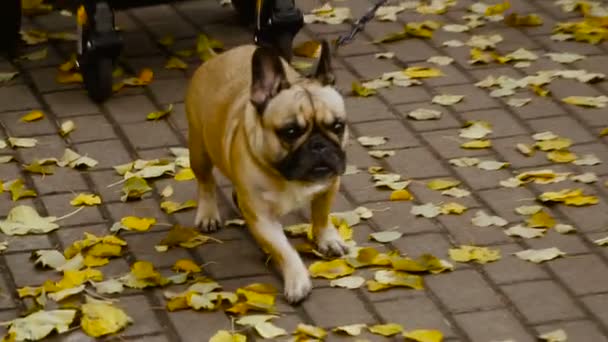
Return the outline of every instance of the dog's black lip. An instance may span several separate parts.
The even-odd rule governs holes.
[[[320,165],[322,166],[317,166],[313,168],[313,171],[316,172],[325,172],[330,170],[330,167],[328,166]]]

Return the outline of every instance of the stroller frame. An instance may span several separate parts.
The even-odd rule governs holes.
[[[115,29],[114,11],[119,9],[132,8],[163,3],[171,0],[77,0],[80,4],[76,16],[78,24],[77,62],[83,77],[83,82],[90,98],[96,102],[103,102],[112,95],[112,70],[124,46],[120,33]],[[295,36],[304,25],[303,14],[295,5],[294,0],[233,0],[233,6],[245,23],[254,24],[253,42],[258,45],[274,47],[289,62],[292,57],[292,43]],[[21,0],[3,0],[3,9],[0,13],[0,52],[4,52],[11,56],[15,55],[20,42],[19,34],[21,23]]]

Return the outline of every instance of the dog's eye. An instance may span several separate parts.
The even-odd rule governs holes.
[[[304,131],[299,125],[289,125],[278,130],[277,132],[280,137],[286,140],[294,140],[301,136]]]
[[[345,128],[344,122],[338,121],[331,125],[331,129],[334,133],[339,134],[343,133]]]

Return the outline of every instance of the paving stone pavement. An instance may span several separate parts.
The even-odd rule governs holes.
[[[448,248],[463,244],[476,244],[501,250],[502,260],[484,265],[455,263],[455,271],[425,277],[425,290],[392,289],[381,293],[331,288],[328,281],[317,279],[311,297],[299,306],[290,306],[280,297],[277,302],[282,316],[274,323],[292,332],[300,321],[326,328],[355,323],[400,323],[407,329],[439,329],[448,341],[535,341],[538,334],[560,328],[566,330],[570,341],[608,342],[608,249],[592,242],[608,235],[608,141],[597,134],[608,125],[607,110],[569,106],[558,100],[568,95],[606,95],[608,82],[585,84],[562,79],[551,82],[549,97],[540,97],[524,89],[517,94],[532,97],[532,103],[517,109],[473,85],[488,75],[522,77],[535,71],[556,68],[582,69],[608,73],[608,45],[553,41],[549,37],[554,24],[577,15],[561,11],[552,1],[511,0],[512,10],[519,13],[537,12],[546,22],[541,28],[510,28],[501,23],[489,23],[473,33],[500,33],[505,39],[497,48],[502,55],[522,46],[541,55],[545,52],[574,52],[586,55],[587,59],[563,66],[542,57],[526,70],[508,64],[468,65],[468,48],[446,48],[441,43],[449,39],[466,40],[471,34],[436,31],[432,40],[408,39],[389,44],[370,44],[374,39],[401,29],[403,23],[429,19],[458,24],[473,1],[461,0],[444,15],[421,15],[410,10],[399,14],[397,23],[372,21],[353,43],[342,48],[334,60],[338,87],[345,95],[352,135],[387,136],[390,141],[379,148],[396,150],[395,156],[375,160],[353,139],[348,148],[349,163],[364,169],[375,164],[414,181],[409,188],[415,197],[413,202],[389,201],[389,192],[374,189],[367,171],[345,177],[333,210],[342,212],[362,205],[375,210],[372,218],[355,227],[355,240],[363,245],[395,250],[415,257],[426,252],[448,260]],[[0,58],[0,71],[20,71],[15,79],[0,86],[0,140],[12,136],[37,138],[40,145],[29,149],[1,149],[0,154],[14,155],[18,162],[0,165],[0,181],[23,178],[27,186],[37,190],[38,197],[12,202],[7,193],[0,194],[0,217],[17,204],[33,205],[42,215],[60,216],[73,210],[69,203],[75,193],[86,191],[102,195],[103,203],[61,221],[62,228],[50,234],[0,238],[9,241],[9,248],[0,255],[0,321],[11,320],[29,309],[16,295],[17,287],[36,285],[59,275],[35,269],[29,255],[38,249],[64,248],[87,232],[107,235],[112,224],[126,215],[154,217],[161,223],[192,225],[193,211],[167,215],[159,208],[160,192],[168,183],[175,187],[174,201],[195,199],[193,183],[156,180],[152,197],[123,204],[117,187],[107,187],[121,179],[111,167],[137,159],[169,157],[168,147],[185,146],[187,129],[183,101],[188,78],[200,62],[190,57],[188,71],[163,69],[169,51],[154,42],[169,33],[176,38],[175,50],[192,47],[199,32],[204,32],[230,46],[251,42],[251,32],[238,25],[233,11],[211,0],[166,4],[117,12],[117,22],[126,41],[121,64],[128,72],[151,67],[156,79],[147,87],[125,89],[101,105],[90,102],[80,84],[64,85],[55,82],[56,68],[74,52],[73,43],[57,42],[48,45],[49,57],[39,61],[10,61]],[[107,278],[124,274],[135,260],[148,260],[167,273],[176,260],[188,257],[205,266],[205,274],[220,282],[227,291],[259,281],[282,286],[277,273],[265,265],[264,256],[243,228],[228,227],[214,235],[224,244],[209,243],[194,249],[174,249],[160,255],[153,247],[170,227],[164,224],[144,233],[121,234],[129,244],[125,256],[101,268]],[[231,329],[231,320],[224,312],[166,311],[161,289],[121,293],[118,303],[135,321],[116,338],[133,341],[207,341],[218,329]],[[499,228],[475,228],[470,221],[477,208],[502,217],[514,224],[523,220],[513,209],[530,201],[543,191],[579,187],[599,198],[598,204],[585,207],[552,206],[549,210],[558,222],[575,226],[578,232],[564,236],[552,230],[540,239],[523,239],[506,236]],[[445,76],[423,81],[422,86],[382,88],[375,97],[353,97],[350,83],[413,65],[429,66],[425,59],[438,55],[451,56],[456,63],[439,67]],[[596,166],[556,165],[539,153],[527,158],[515,151],[516,143],[532,143],[532,133],[550,131],[573,140],[572,151],[580,155],[593,153],[604,162]],[[571,173],[596,172],[600,181],[589,185],[565,181],[557,184],[504,188],[497,183],[518,172],[545,168]],[[23,172],[20,166],[37,158],[60,157],[66,147],[99,160],[99,166],[87,171],[58,168],[56,174],[43,177]],[[485,120],[493,125],[492,148],[479,150],[459,149],[458,131],[467,120]],[[418,218],[408,213],[414,204],[453,201],[470,207],[463,215],[442,215],[434,219]],[[423,181],[441,177],[457,177],[472,196],[455,200],[426,188]],[[24,19],[24,27],[53,31],[74,29],[74,19],[55,13]],[[544,248],[556,246],[568,256],[537,265],[518,259],[511,253],[530,248]],[[509,168],[494,171],[453,167],[447,160],[467,156],[510,162]],[[309,24],[302,31],[295,42],[321,38],[333,39],[351,25]],[[385,246],[367,240],[370,232],[397,228],[404,236]],[[442,110],[441,120],[413,121],[405,115],[418,107]],[[221,209],[226,219],[237,216],[229,200],[230,184],[221,177]],[[437,94],[464,94],[463,102],[445,107],[429,103]],[[47,339],[51,341],[93,341],[79,329]],[[350,7],[356,18],[372,3],[366,0],[347,0],[334,5]],[[163,108],[173,103],[174,111],[165,121],[145,121],[146,114]],[[19,117],[33,109],[43,109],[46,119],[30,123],[19,122]],[[78,128],[65,138],[56,134],[60,121],[72,119]],[[305,214],[298,213],[285,217],[284,224],[304,222]],[[316,1],[298,1],[305,12],[321,4]],[[393,59],[375,59],[375,52],[396,52]],[[385,339],[365,332],[361,337],[376,342]],[[348,339],[331,333],[328,341]],[[257,339],[254,332],[246,331],[251,340]]]

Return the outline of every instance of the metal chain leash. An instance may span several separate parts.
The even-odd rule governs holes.
[[[347,44],[352,41],[357,34],[364,29],[365,25],[375,17],[375,14],[379,8],[385,4],[389,0],[378,0],[372,7],[368,9],[366,13],[355,22],[353,27],[348,34],[339,36],[334,44],[335,49],[334,53],[338,50],[339,46]]]

